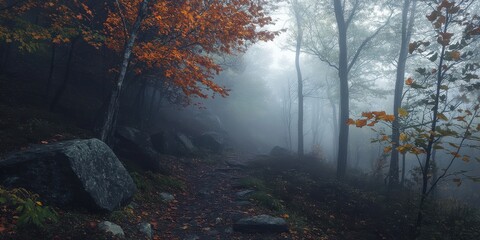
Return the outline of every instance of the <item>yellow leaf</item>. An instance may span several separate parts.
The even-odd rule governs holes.
[[[402,145],[403,146],[400,146],[396,148],[398,152],[402,153],[400,154],[405,154],[407,150],[407,147]]]
[[[448,118],[442,113],[438,113],[437,116],[437,118],[444,121],[448,121]]]
[[[408,112],[406,109],[402,108],[398,108],[398,113],[400,117],[407,117],[409,113]]]
[[[390,146],[388,146],[384,148],[384,152],[385,154],[389,153],[392,149],[392,147]]]
[[[408,140],[408,136],[404,133],[401,133],[399,137],[399,139],[403,142],[407,141]]]
[[[458,158],[462,156],[456,152],[450,152],[450,154],[454,156],[456,158]]]
[[[453,60],[459,60],[461,56],[460,52],[458,51],[453,51],[452,53],[451,51],[451,56]]]
[[[36,204],[39,206],[43,206],[42,202],[38,201],[36,201]]]
[[[418,155],[424,153],[424,150],[423,149],[414,147],[414,148],[411,149],[411,152],[416,155]]]

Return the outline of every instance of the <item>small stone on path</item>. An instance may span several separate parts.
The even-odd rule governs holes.
[[[118,225],[108,221],[103,221],[98,224],[98,228],[103,231],[105,232],[109,232],[116,236],[124,237],[125,235],[123,229]]]
[[[148,239],[152,239],[153,235],[153,231],[150,223],[144,222],[137,224],[137,226],[138,228],[141,233],[145,234],[145,235]]]
[[[250,190],[246,190],[238,192],[235,194],[237,198],[241,198],[242,199],[251,194],[256,191],[254,190],[248,189]]]
[[[161,193],[160,194],[160,195],[163,201],[168,203],[169,202],[173,201],[175,199],[173,195],[169,193],[163,192]]]
[[[267,215],[260,215],[252,217],[243,218],[236,222],[233,226],[233,231],[253,233],[266,232],[288,232],[288,227],[286,221],[282,218],[274,217]]]

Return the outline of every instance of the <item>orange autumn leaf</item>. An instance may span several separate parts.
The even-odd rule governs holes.
[[[349,118],[347,121],[347,125],[355,125],[355,121],[353,119]]]
[[[378,118],[382,116],[385,116],[386,114],[386,112],[384,111],[373,111],[372,114],[376,116]]]
[[[359,119],[355,121],[355,123],[356,127],[360,127],[360,128],[366,125],[367,125],[367,120],[363,119]]]
[[[413,84],[413,80],[410,76],[405,82],[405,84],[409,86]]]
[[[362,117],[367,117],[365,118],[370,119],[374,117],[372,112],[362,112]]]
[[[169,86],[176,87],[187,97],[196,96],[206,99],[208,91],[227,97],[229,90],[213,81],[214,77],[221,72],[222,68],[212,56],[227,55],[245,52],[248,46],[259,41],[270,41],[280,33],[261,29],[265,26],[271,24],[273,20],[268,16],[264,6],[267,1],[232,1],[227,4],[222,1],[209,1],[194,0],[190,1],[156,1],[151,3],[148,14],[142,24],[141,31],[145,33],[142,38],[138,39],[133,51],[134,68],[144,68],[143,70],[161,69],[161,75]],[[116,52],[122,52],[126,37],[123,27],[122,15],[118,13],[117,7],[108,12],[107,18],[104,23],[106,39],[106,46]],[[122,7],[127,25],[131,26],[138,14],[139,6],[142,0],[118,0]]]
[[[393,122],[395,120],[395,116],[393,115],[386,115],[385,120],[388,122]]]

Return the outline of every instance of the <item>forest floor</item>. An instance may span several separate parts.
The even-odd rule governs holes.
[[[138,188],[131,204],[109,214],[94,214],[79,210],[73,211],[54,208],[58,215],[57,221],[47,221],[43,227],[18,226],[19,214],[15,206],[0,202],[0,239],[73,239],[121,239],[99,230],[97,225],[102,221],[107,220],[120,225],[125,233],[124,239],[147,239],[138,229],[137,224],[144,222],[152,224],[153,239],[178,239],[182,240],[211,239],[334,239],[410,239],[409,234],[417,212],[415,194],[411,191],[385,192],[383,182],[361,174],[349,174],[355,176],[342,182],[334,180],[334,167],[317,159],[309,158],[302,160],[289,156],[279,157],[265,156],[245,156],[232,151],[217,155],[184,158],[168,157],[162,160],[170,167],[170,174],[164,175],[127,167]],[[92,137],[91,133],[75,126],[72,121],[36,107],[14,105],[10,103],[0,103],[0,158],[8,152],[21,149],[33,144],[79,138]],[[480,239],[480,220],[478,211],[453,202],[441,205],[433,204],[425,210],[427,215],[420,239]],[[242,218],[262,214],[284,218],[289,226],[289,231],[284,233],[241,233],[233,230],[233,224]],[[41,196],[4,189],[0,186],[0,193],[41,200]],[[175,198],[171,201],[165,202],[160,193],[169,193]],[[239,198],[239,193],[245,190],[252,190],[251,194]]]

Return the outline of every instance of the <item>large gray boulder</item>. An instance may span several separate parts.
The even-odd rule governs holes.
[[[38,193],[47,203],[69,208],[85,207],[92,210],[111,211],[129,202],[136,190],[134,182],[124,167],[110,148],[104,143],[97,139],[88,139],[86,140],[73,140],[44,145],[34,146],[27,150],[14,153],[0,161],[0,183],[7,187],[22,187]]]
[[[270,232],[288,232],[288,226],[285,220],[282,218],[275,217],[267,215],[252,216],[254,217],[243,218],[236,222],[233,226],[233,231],[253,233]]]

